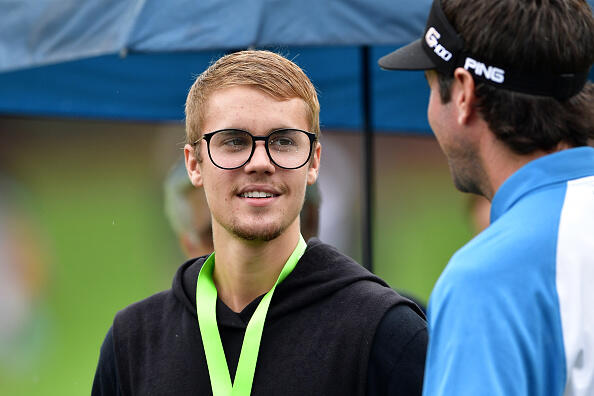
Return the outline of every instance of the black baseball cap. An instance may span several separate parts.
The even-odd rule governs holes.
[[[521,71],[499,65],[496,60],[485,61],[477,54],[471,54],[466,51],[464,41],[448,20],[443,11],[439,0],[434,0],[428,18],[423,37],[379,59],[378,63],[383,69],[392,70],[426,70],[435,69],[448,76],[453,75],[454,70],[458,67],[462,67],[470,72],[475,80],[508,90],[535,95],[554,97],[559,100],[564,100],[580,92],[588,78],[588,71],[561,74]]]

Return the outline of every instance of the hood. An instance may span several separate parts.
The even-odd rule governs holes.
[[[347,286],[356,282],[372,282],[389,289],[386,283],[350,258],[341,253],[333,247],[323,243],[316,238],[312,238],[308,241],[306,250],[293,271],[276,289],[268,313],[268,318],[272,319],[316,302]],[[203,256],[186,262],[179,268],[174,278],[172,288],[175,295],[195,318],[196,308],[195,299],[197,276],[207,256]]]

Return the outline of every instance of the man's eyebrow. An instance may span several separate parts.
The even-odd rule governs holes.
[[[267,129],[264,134],[265,136],[271,134],[271,133],[279,130],[290,129],[301,129],[293,126],[284,125],[286,126],[279,126],[272,128]],[[253,135],[254,135],[258,132],[252,129],[248,128],[240,127],[227,127],[221,129],[230,129],[246,131]]]

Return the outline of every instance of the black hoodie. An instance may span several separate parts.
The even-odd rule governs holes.
[[[398,295],[380,279],[328,245],[312,238],[295,269],[275,290],[265,323],[251,395],[363,395],[370,392],[381,394],[389,388],[402,388],[410,395],[410,383],[417,388],[413,394],[420,394],[426,339],[425,323],[416,313],[423,315],[414,304]],[[118,313],[103,345],[93,388],[93,395],[121,394],[126,395],[211,395],[212,391],[196,314],[195,297],[197,275],[206,257],[202,257],[184,263],[177,272],[171,289],[157,294],[126,308]],[[217,320],[230,372],[234,376],[246,327],[261,298],[250,303],[241,313],[236,313],[217,300]],[[382,334],[382,340],[374,339],[377,331]],[[408,345],[417,344],[412,353]]]

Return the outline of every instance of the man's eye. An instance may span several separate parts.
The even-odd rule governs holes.
[[[290,146],[295,145],[294,139],[293,141],[292,139],[285,137],[282,137],[272,140],[270,144],[274,146]]]
[[[237,138],[230,138],[232,139],[228,139],[223,142],[223,145],[228,146],[233,146],[237,147],[238,146],[242,147],[247,145],[247,141],[245,139]]]

